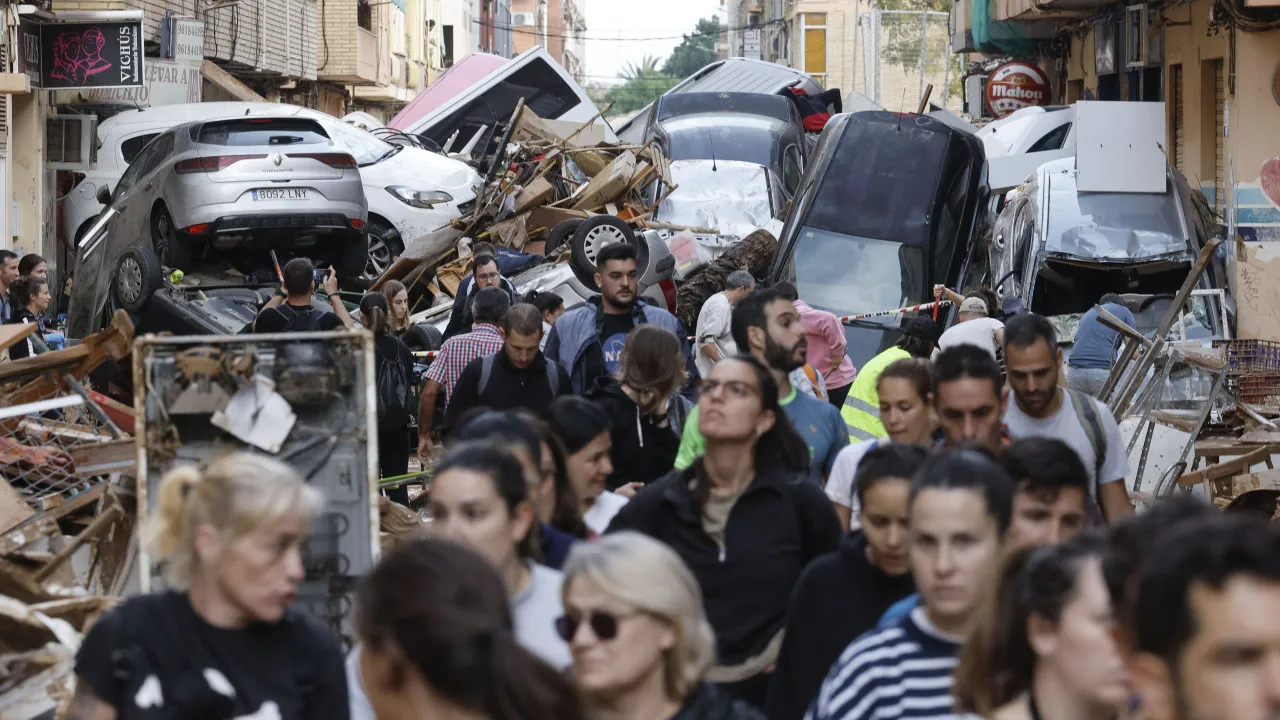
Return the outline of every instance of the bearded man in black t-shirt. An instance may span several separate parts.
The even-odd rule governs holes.
[[[355,325],[338,294],[336,272],[330,268],[322,286],[333,312],[314,311],[311,301],[315,291],[314,266],[307,258],[296,258],[286,263],[282,271],[284,284],[276,296],[264,306],[253,323],[253,332],[266,333],[325,331],[341,328],[354,329]]]

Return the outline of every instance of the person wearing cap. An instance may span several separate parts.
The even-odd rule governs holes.
[[[917,316],[910,321],[897,343],[871,359],[859,370],[841,409],[841,414],[852,442],[861,442],[877,438],[887,437],[887,432],[880,420],[880,406],[877,380],[884,369],[897,360],[908,358],[929,358],[937,346],[941,334],[937,325],[929,317]]]
[[[948,348],[964,344],[976,345],[989,353],[993,359],[999,360],[997,349],[1003,342],[1003,324],[1000,320],[990,317],[986,301],[979,296],[972,295],[963,299],[960,304],[956,323],[942,334],[931,359],[936,360],[939,353]]]

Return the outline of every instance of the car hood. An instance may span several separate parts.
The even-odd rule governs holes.
[[[360,169],[366,185],[375,184],[385,179],[386,185],[403,184],[424,189],[441,189],[451,193],[455,190],[469,188],[473,195],[483,182],[481,177],[474,169],[462,162],[439,154],[415,147],[404,147],[401,151],[378,163]],[[372,177],[376,171],[378,180]]]
[[[716,229],[721,236],[742,238],[768,222],[773,216],[769,173],[763,166],[741,161],[682,160],[672,162],[670,168],[673,183],[677,188],[658,209],[655,218],[664,222],[690,227]]]

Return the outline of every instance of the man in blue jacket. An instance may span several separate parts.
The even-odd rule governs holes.
[[[597,379],[604,375],[615,376],[625,338],[635,326],[648,323],[667,329],[679,338],[688,364],[692,363],[687,333],[678,319],[666,310],[650,305],[638,295],[638,268],[635,247],[629,243],[616,243],[602,248],[598,256],[594,279],[601,292],[600,297],[594,297],[564,313],[552,327],[543,354],[569,371],[574,392],[580,395],[595,385]]]

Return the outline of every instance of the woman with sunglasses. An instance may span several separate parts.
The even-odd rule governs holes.
[[[713,660],[715,640],[704,611],[698,581],[677,555],[665,545],[639,533],[621,532],[575,548],[567,562],[563,596],[565,615],[556,622],[560,634],[569,643],[573,657],[573,671],[590,718],[596,720],[764,720],[760,712],[703,679]]]
[[[690,566],[702,590],[706,612],[717,636],[717,664],[707,676],[737,697],[763,709],[773,666],[779,653],[792,590],[809,560],[836,549],[842,531],[826,496],[805,474],[810,452],[778,403],[778,385],[771,372],[753,357],[743,355],[718,362],[701,385],[699,428],[706,441],[705,454],[684,471],[676,470],[644,488],[618,514],[608,530],[636,530],[666,543]]]
[[[995,592],[963,650],[954,681],[959,710],[998,720],[1115,720],[1127,706],[1130,699],[1123,659],[1114,634],[1115,624],[1110,597],[1102,570],[1105,542],[1087,534],[1060,545],[1020,550],[1008,558]]]
[[[466,547],[429,538],[412,540],[389,553],[360,585],[356,622],[361,645],[359,664],[353,674],[367,690],[371,707],[366,718],[401,720],[481,718],[488,720],[579,720],[583,717],[576,691],[562,674],[540,660],[523,645],[507,605],[503,580],[483,557]]]

